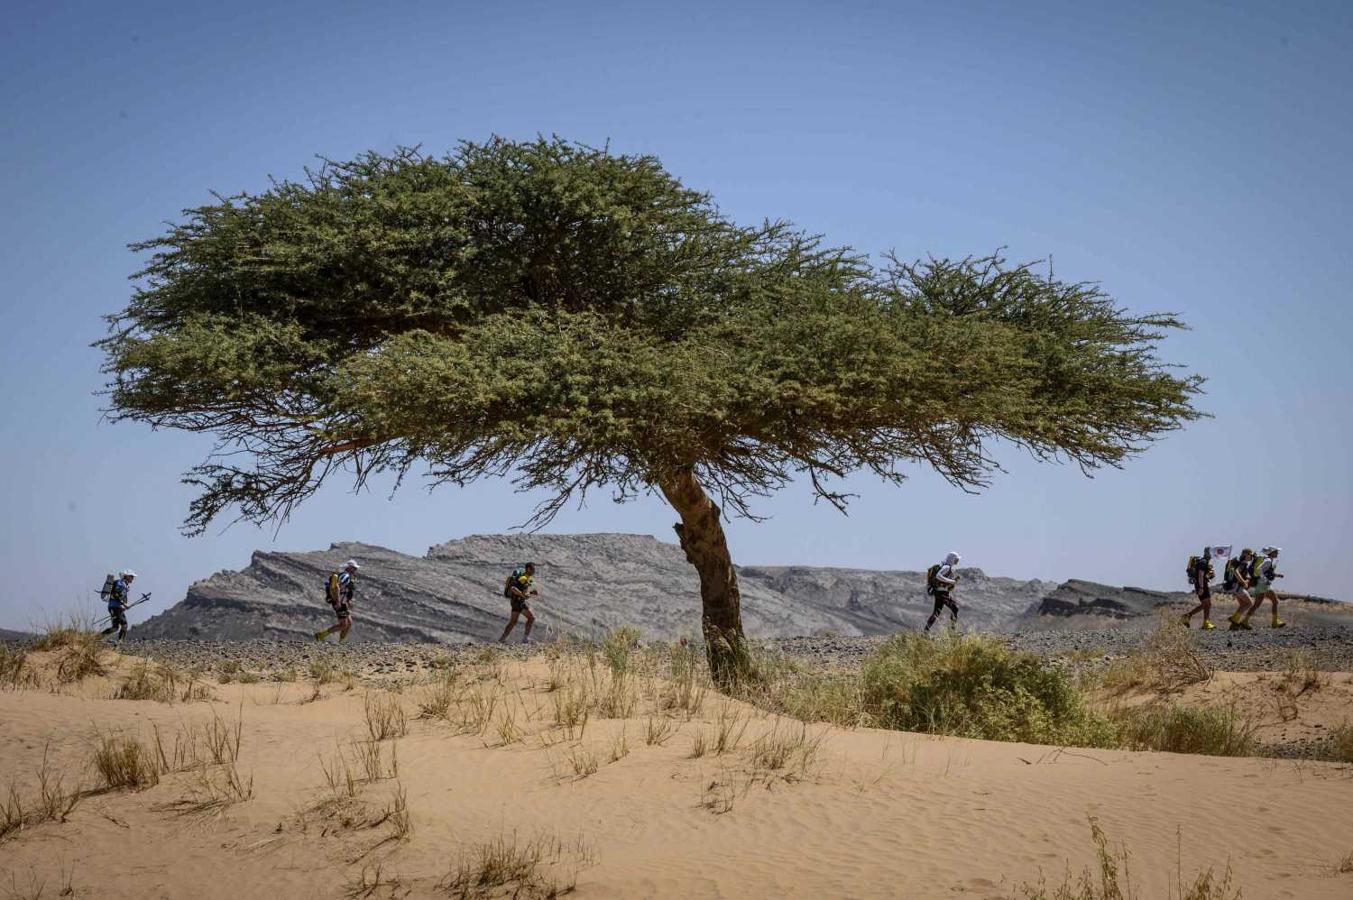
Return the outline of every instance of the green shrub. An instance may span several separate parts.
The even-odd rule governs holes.
[[[1032,654],[1014,652],[999,640],[973,635],[940,637],[933,640],[913,633],[889,639],[865,661],[861,674],[861,699],[864,712],[881,727],[994,740],[1086,746],[1111,746],[1114,734],[1110,722],[1089,709],[1069,675]]]
[[[632,652],[639,647],[641,636],[639,631],[632,626],[624,625],[609,630],[603,638],[602,651],[608,666],[615,675],[622,676],[630,670]]]
[[[1172,705],[1161,706],[1153,705],[1124,711],[1115,714],[1120,745],[1128,749],[1200,754],[1216,756],[1255,756],[1256,744],[1253,734],[1253,725],[1233,708],[1211,709]]]

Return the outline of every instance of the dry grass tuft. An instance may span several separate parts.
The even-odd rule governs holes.
[[[31,649],[37,651],[50,651],[75,646],[83,646],[98,643],[99,637],[90,616],[77,613],[72,613],[40,625],[40,635],[31,643]]]
[[[401,842],[407,840],[413,832],[413,824],[408,808],[406,791],[402,783],[396,782],[395,789],[391,804],[386,811],[386,819],[391,825],[393,839]]]
[[[221,812],[230,806],[250,799],[254,796],[252,776],[242,776],[236,763],[232,761],[223,765],[211,768],[203,767],[197,770],[195,779],[188,785],[186,794],[177,800],[156,807],[179,815],[213,815]]]
[[[27,652],[21,648],[0,643],[0,688],[15,690],[40,687],[40,678],[28,660]]]
[[[36,774],[36,798],[26,805],[16,784],[11,781],[5,798],[0,803],[0,843],[26,828],[48,821],[64,822],[82,798],[84,793],[78,784],[73,788],[68,790],[65,785],[66,773],[55,769],[50,759],[50,743],[44,747],[42,761]]]
[[[57,681],[62,684],[78,683],[86,678],[105,675],[106,670],[101,661],[101,649],[95,635],[85,635],[80,639],[64,644],[57,660]]]
[[[181,676],[177,669],[167,664],[154,665],[148,660],[143,660],[136,667],[130,677],[120,685],[114,694],[112,699],[135,700],[146,700],[165,703],[172,703],[179,699],[178,685]]]
[[[549,900],[571,892],[576,888],[578,874],[581,869],[596,864],[596,853],[581,838],[565,843],[556,837],[542,835],[523,842],[515,832],[509,837],[501,837],[472,847],[438,885],[438,889],[455,898],[511,897],[517,900]]]
[[[1200,656],[1193,642],[1192,631],[1183,627],[1172,610],[1162,609],[1158,614],[1158,624],[1148,637],[1142,650],[1110,665],[1100,677],[1105,688],[1124,691],[1139,687],[1165,692],[1178,690],[1189,685],[1210,680],[1213,671]]]
[[[361,872],[347,886],[345,896],[351,900],[367,900],[367,898],[400,898],[408,896],[411,889],[404,887],[398,874],[386,873],[383,862],[361,868]]]
[[[156,755],[137,738],[122,734],[103,734],[98,736],[92,761],[93,768],[101,780],[104,788],[111,790],[126,788],[135,790],[153,786],[159,783],[161,773]]]
[[[1280,688],[1295,698],[1328,686],[1330,680],[1328,675],[1317,668],[1308,654],[1300,651],[1295,651],[1288,654]]]
[[[825,731],[810,735],[806,723],[798,723],[798,727],[790,726],[782,727],[780,722],[776,722],[771,731],[754,741],[750,748],[750,764],[755,769],[778,773],[783,772],[789,778],[806,778],[815,767],[825,735]]]
[[[459,701],[461,692],[454,672],[449,672],[444,677],[439,677],[423,689],[421,697],[418,702],[418,717],[422,719],[434,719],[449,720],[451,707]]]
[[[569,751],[568,760],[575,777],[580,780],[596,773],[599,768],[599,761],[594,751],[581,745],[575,746]]]
[[[613,764],[628,755],[630,751],[629,745],[625,728],[623,726],[620,731],[612,740],[609,762]]]
[[[1037,886],[1024,885],[1022,891],[1027,900],[1140,900],[1140,895],[1132,884],[1129,854],[1125,847],[1111,848],[1095,817],[1089,820],[1097,860],[1095,870],[1085,869],[1078,878],[1073,878],[1069,868],[1060,885],[1050,890],[1042,878]],[[1242,892],[1232,884],[1232,871],[1229,864],[1219,877],[1211,867],[1199,873],[1186,884],[1178,867],[1168,895],[1184,900],[1240,900]]]
[[[676,732],[676,725],[671,719],[651,716],[647,719],[645,740],[646,746],[661,746]]]
[[[1353,724],[1346,722],[1331,730],[1328,740],[1326,755],[1330,760],[1346,763],[1353,763]]]
[[[708,689],[704,680],[705,672],[700,652],[694,642],[674,644],[670,647],[668,657],[667,686],[661,698],[661,704],[664,709],[678,712],[689,718],[699,713]]]
[[[365,716],[368,733],[373,741],[402,737],[407,734],[407,717],[400,697],[394,694],[368,692],[364,699]]]

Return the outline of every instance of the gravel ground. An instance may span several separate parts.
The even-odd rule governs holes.
[[[438,666],[447,658],[473,660],[491,646],[480,643],[444,644],[369,642],[354,640],[344,644],[259,639],[243,641],[138,640],[134,629],[122,648],[128,653],[149,655],[181,665],[213,672],[245,670],[267,677],[293,668],[300,677],[308,676],[312,664],[332,663],[361,677],[388,678],[419,673]],[[1229,632],[1223,617],[1220,626],[1212,632],[1192,631],[1193,640],[1208,665],[1226,671],[1282,670],[1292,652],[1304,652],[1317,668],[1328,671],[1353,671],[1353,615],[1324,613],[1296,608],[1284,612],[1290,627],[1274,630],[1256,616],[1252,632]],[[1065,627],[1049,627],[1049,621],[1034,622],[1031,627],[1005,636],[1013,648],[1055,659],[1067,659],[1092,666],[1128,655],[1140,647],[1155,622],[1153,618],[1119,621],[1090,619],[1070,620]],[[817,636],[779,639],[760,642],[767,649],[778,650],[812,665],[837,668],[855,668],[887,638]],[[497,646],[499,651],[522,658],[542,651],[542,642],[523,646],[515,641]]]
[[[1227,671],[1263,671],[1282,670],[1293,651],[1305,653],[1317,668],[1327,671],[1353,671],[1353,620],[1342,622],[1330,616],[1289,616],[1289,628],[1271,629],[1256,617],[1253,632],[1229,632],[1224,618],[1214,632],[1192,631],[1194,643],[1204,660],[1215,669]],[[1022,630],[1005,636],[1013,648],[1052,658],[1072,658],[1086,662],[1105,662],[1128,655],[1141,647],[1156,621],[1139,619],[1092,627],[1051,630],[1044,628]],[[769,646],[816,665],[855,668],[885,639],[880,637],[805,637],[767,642]]]

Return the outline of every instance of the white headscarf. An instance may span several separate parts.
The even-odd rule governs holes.
[[[945,565],[954,566],[959,563],[961,558],[959,554],[951,551],[952,552],[947,553],[944,561]]]

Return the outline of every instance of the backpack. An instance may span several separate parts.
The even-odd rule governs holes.
[[[101,601],[108,602],[113,596],[116,578],[112,573],[106,575],[104,584],[99,591],[99,597]]]
[[[340,578],[338,573],[332,573],[325,579],[324,586],[325,596],[327,601],[332,605],[337,605],[340,600]]]
[[[513,599],[513,595],[511,589],[515,582],[522,578],[526,578],[525,567],[518,567],[511,572],[504,583],[503,594],[506,599]]]
[[[1195,586],[1197,577],[1200,572],[1205,572],[1209,581],[1215,572],[1210,561],[1198,556],[1190,556],[1188,562],[1186,569],[1186,573],[1190,586]]]
[[[934,564],[927,570],[926,577],[926,594],[933,594],[938,586],[936,579],[938,573],[943,564]]]
[[[1229,559],[1224,567],[1223,586],[1224,590],[1233,590],[1237,585],[1237,580],[1236,573],[1238,569],[1238,561],[1234,559]]]
[[[1251,571],[1251,584],[1263,577],[1262,567],[1264,563],[1269,561],[1267,557],[1260,555],[1256,555],[1252,564]]]

